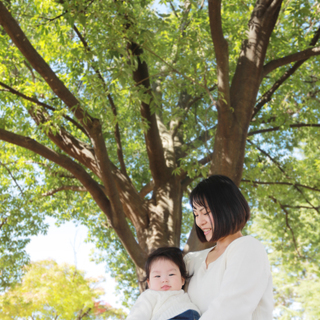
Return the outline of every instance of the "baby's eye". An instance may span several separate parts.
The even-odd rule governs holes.
[[[176,274],[169,274],[169,276],[174,276]]]
[[[153,276],[156,278],[160,278],[160,275],[155,275],[157,276]]]

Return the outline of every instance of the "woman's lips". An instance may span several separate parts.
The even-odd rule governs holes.
[[[203,231],[205,236],[206,235],[210,233],[211,229],[204,229]]]

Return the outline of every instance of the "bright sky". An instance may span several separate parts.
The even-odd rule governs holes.
[[[76,265],[78,269],[82,270],[86,272],[86,277],[97,277],[102,275],[106,280],[101,285],[107,293],[101,298],[114,307],[122,307],[120,301],[120,296],[115,296],[115,288],[116,282],[105,271],[105,263],[96,264],[90,260],[90,254],[93,249],[94,251],[94,244],[89,244],[84,242],[87,234],[87,228],[84,226],[77,226],[73,223],[69,222],[59,227],[55,226],[55,219],[51,218],[46,219],[50,226],[46,235],[33,236],[26,249],[32,261],[51,259],[55,260],[58,264],[66,263]]]

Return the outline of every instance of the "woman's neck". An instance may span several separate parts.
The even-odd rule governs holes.
[[[229,235],[225,237],[218,240],[216,244],[215,250],[220,251],[220,250],[224,251],[230,243],[239,238],[243,236],[241,232],[242,231],[239,231],[231,235]]]
[[[241,231],[238,232],[234,234],[230,235],[229,235],[225,237],[218,240],[215,247],[209,252],[207,256],[205,261],[206,263],[206,268],[208,268],[209,264],[213,262],[219,258],[224,252],[230,243],[238,238],[242,237],[242,235]]]

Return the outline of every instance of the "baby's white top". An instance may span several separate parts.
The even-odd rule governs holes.
[[[187,293],[182,290],[174,291],[157,291],[148,289],[141,294],[138,298],[126,320],[166,320],[174,317],[190,309],[196,311],[200,313],[199,309],[192,303]]]
[[[202,313],[200,320],[272,320],[273,303],[272,280],[268,258],[264,247],[259,241],[250,236],[243,236],[230,243],[223,254],[206,268],[206,257],[212,248],[197,252],[191,252],[184,257],[188,272],[193,275],[188,286],[188,293],[192,302],[196,304]]]

